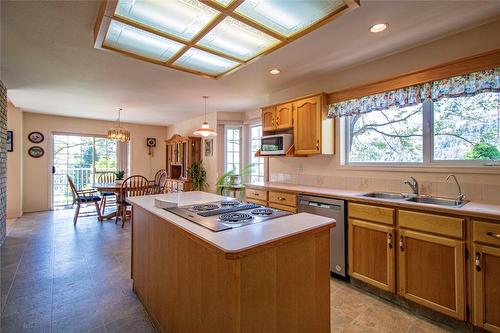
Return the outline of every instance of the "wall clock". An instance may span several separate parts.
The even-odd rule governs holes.
[[[35,158],[39,158],[43,156],[44,155],[44,151],[42,147],[37,146],[32,146],[28,151],[28,153],[31,157]]]
[[[28,138],[30,142],[35,143],[40,143],[44,141],[44,136],[42,133],[35,131],[30,133],[29,132]]]

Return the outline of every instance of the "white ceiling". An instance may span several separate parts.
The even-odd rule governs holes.
[[[203,114],[203,95],[209,95],[209,111],[242,111],[253,110],[267,103],[269,94],[292,86],[313,73],[323,73],[337,70],[392,53],[432,39],[498,18],[500,14],[500,1],[362,1],[361,7],[287,46],[220,80],[209,79],[129,58],[122,55],[93,48],[93,29],[99,6],[98,1],[9,1],[1,0],[1,79],[6,84],[10,100],[25,111],[110,120],[116,119],[116,107],[124,108],[122,119],[129,122],[166,125]],[[386,32],[378,34],[368,33],[368,28],[377,21],[391,24]],[[273,77],[268,72],[271,68],[281,68],[282,74]]]

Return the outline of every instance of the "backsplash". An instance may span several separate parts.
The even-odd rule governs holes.
[[[358,177],[350,177],[330,176],[301,174],[277,173],[271,172],[268,179],[272,182],[296,184],[347,190],[364,191],[412,192],[409,186],[403,183],[404,179],[393,179]],[[490,184],[468,183],[461,183],[462,190],[467,200],[478,201],[496,204],[500,204],[500,185]],[[424,181],[419,181],[419,188],[421,194],[453,198],[457,196],[457,189],[456,184],[452,182]]]

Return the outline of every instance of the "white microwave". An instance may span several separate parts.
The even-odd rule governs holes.
[[[260,155],[283,155],[287,153],[287,152],[293,144],[293,134],[277,134],[273,135],[265,136],[261,137],[261,144]]]

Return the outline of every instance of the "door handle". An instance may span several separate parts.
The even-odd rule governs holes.
[[[475,261],[475,265],[476,271],[480,272],[481,270],[481,254],[478,252],[476,252]]]
[[[392,249],[392,233],[388,233],[387,236],[387,241],[389,249]]]
[[[500,240],[500,234],[496,234],[492,232],[487,232],[487,235]]]
[[[402,236],[400,236],[399,242],[399,246],[401,251],[404,251],[404,237]]]
[[[56,169],[55,166],[52,166],[52,174],[55,174],[56,173]]]

